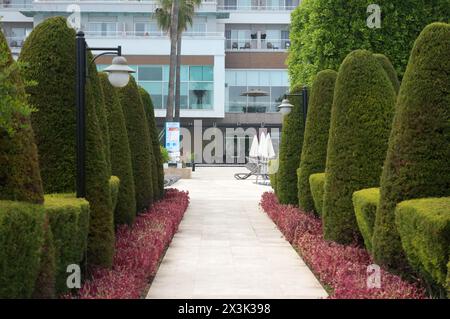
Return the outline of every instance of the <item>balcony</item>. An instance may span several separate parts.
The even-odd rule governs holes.
[[[121,12],[138,13],[136,12],[149,13],[154,12],[157,7],[158,9],[158,2],[155,0],[77,0],[32,0],[31,11],[40,12],[66,12],[68,4],[75,4],[80,6],[81,12]],[[195,12],[216,12],[216,0],[203,0],[200,6]],[[17,0],[20,1],[31,1],[31,0]]]
[[[222,12],[235,12],[239,11],[244,12],[264,12],[291,11],[295,9],[299,4],[300,0],[241,0],[218,0],[217,7],[217,11]]]
[[[231,51],[231,52],[235,51],[250,52],[260,52],[287,51],[290,46],[290,41],[287,39],[269,39],[265,40],[247,39],[225,39],[225,47],[226,51]]]
[[[31,8],[32,6],[32,0],[2,0],[2,2],[0,4],[0,10],[14,11],[22,9]]]
[[[86,38],[96,39],[97,38],[124,39],[122,38],[135,39],[145,38],[156,39],[168,39],[169,36],[166,32],[160,31],[147,32],[143,31],[85,31]],[[220,32],[183,32],[183,39],[199,39],[203,40],[210,39],[223,39],[224,35]]]

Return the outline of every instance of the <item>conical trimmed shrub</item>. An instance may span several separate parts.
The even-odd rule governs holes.
[[[67,27],[65,18],[58,17],[48,19],[37,26],[26,39],[19,58],[19,62],[25,62],[27,66],[23,73],[23,78],[36,82],[36,84],[27,88],[30,104],[37,108],[37,112],[33,113],[31,119],[39,154],[41,174],[45,193],[63,193],[72,192],[75,188],[75,175],[76,165],[75,156],[76,142],[75,75],[75,31]]]
[[[325,188],[323,207],[324,235],[326,239],[345,244],[351,243],[360,236],[352,204],[352,195],[354,191],[378,186],[383,162],[387,147],[396,97],[393,87],[386,73],[371,52],[364,50],[356,50],[347,56],[340,67],[336,83],[332,111],[327,154]]]
[[[123,88],[118,89],[119,99],[124,113],[127,129],[132,161],[132,165],[135,184],[135,189],[137,212],[146,210],[153,202],[152,167],[151,159],[149,130],[143,105],[136,82],[134,77],[130,77],[129,83]]]
[[[11,124],[15,132],[9,132],[0,126],[0,200],[24,201],[34,203],[42,203],[44,199],[42,183],[39,166],[37,148],[35,143],[34,134],[29,117],[17,112],[13,108],[11,116]],[[0,30],[0,72],[2,76],[1,91],[1,97],[2,103],[8,103],[7,107],[14,107],[18,105],[21,107],[27,107],[27,101],[24,90],[23,83],[13,60],[5,38]]]
[[[395,91],[397,95],[400,87],[400,82],[396,71],[390,60],[384,55],[382,54],[374,54],[375,59],[376,58],[383,68],[388,76],[394,88],[394,92]]]
[[[66,19],[59,17],[52,17],[39,24],[28,37],[21,51],[20,60],[28,64],[24,74],[25,78],[38,84],[27,89],[29,96],[30,103],[40,110],[32,114],[32,124],[35,132],[39,155],[45,193],[69,193],[75,191],[76,149],[75,141],[76,133],[76,110],[75,93],[76,69],[75,31],[67,26]],[[87,194],[86,198],[90,204],[90,215],[88,249],[88,261],[89,265],[107,266],[111,265],[114,252],[114,237],[112,205],[108,182],[110,177],[108,170],[101,137],[101,130],[98,122],[95,98],[100,92],[94,90],[92,80],[88,77],[86,88],[86,186]]]
[[[107,163],[107,168],[110,176],[111,175],[110,144],[110,136],[108,123],[107,114],[105,103],[105,99],[98,75],[97,68],[95,63],[89,63],[89,74],[91,74],[91,85],[93,85],[93,91],[96,92],[94,99],[96,112],[101,132],[102,144],[104,145],[104,149],[105,159]],[[93,55],[89,51],[88,57],[88,61],[93,61]]]
[[[337,72],[332,70],[325,70],[318,73],[313,83],[309,100],[308,113],[305,130],[303,146],[298,174],[298,189],[299,207],[306,211],[313,211],[315,207],[309,182],[310,175],[323,172],[325,171],[326,158],[331,112],[331,108],[333,103],[334,89],[337,76]]]
[[[110,147],[112,175],[119,177],[120,183],[117,203],[114,216],[114,222],[116,225],[123,224],[127,224],[131,225],[134,221],[136,210],[135,188],[131,158],[131,153],[128,140],[128,135],[126,127],[125,120],[121,105],[116,91],[109,81],[105,73],[99,73],[100,79],[104,94],[110,137]]]
[[[282,204],[287,204],[298,205],[297,174],[297,170],[299,166],[301,153],[303,142],[304,123],[302,109],[303,99],[301,95],[301,87],[296,87],[290,92],[293,94],[297,94],[289,97],[290,101],[293,106],[292,112],[283,118],[279,156],[279,168],[277,174],[277,181],[276,183],[278,200]]]
[[[162,198],[164,191],[164,175],[163,166],[160,149],[160,144],[158,140],[158,132],[156,127],[156,123],[153,104],[151,98],[150,94],[143,88],[139,86],[139,90],[143,104],[146,115],[151,143],[151,148],[153,164],[153,168],[152,172],[154,193],[155,199],[159,199]]]
[[[395,217],[394,213],[396,204],[404,200],[427,197],[442,197],[450,195],[450,84],[450,24],[436,23],[426,27],[415,42],[398,97],[393,127],[389,141],[389,146],[381,179],[381,198],[376,217],[373,242],[374,258],[377,263],[394,268],[402,268],[405,262],[400,240],[395,224]]]

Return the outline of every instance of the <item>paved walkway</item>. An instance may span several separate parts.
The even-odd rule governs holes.
[[[182,190],[189,190],[191,202],[177,233],[168,249],[146,298],[322,298],[327,296],[326,292],[289,243],[285,241],[281,234],[266,214],[261,212],[258,204],[262,193],[270,189],[268,186],[257,185],[252,181],[236,181],[232,175],[238,171],[245,171],[245,168],[206,168],[202,167],[193,172],[193,179],[180,181],[173,185]]]

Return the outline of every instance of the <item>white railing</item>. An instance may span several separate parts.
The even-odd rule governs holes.
[[[225,49],[228,51],[283,51],[287,50],[290,46],[290,41],[286,39],[225,39]]]
[[[85,31],[86,38],[168,38],[169,35],[166,32],[160,31],[147,32],[143,31],[116,31],[112,32],[104,31]],[[212,38],[223,38],[224,34],[220,32],[183,32],[183,38],[211,39]]]
[[[252,5],[248,6],[244,5],[222,5],[218,4],[217,7],[217,11],[223,11],[227,12],[234,11],[284,11],[292,11],[298,6],[296,5],[291,6],[281,5]]]
[[[32,0],[2,0],[2,1],[0,4],[0,9],[13,10],[17,10],[25,8],[31,8],[32,6]]]

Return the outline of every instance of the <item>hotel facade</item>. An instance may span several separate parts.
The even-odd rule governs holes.
[[[204,0],[196,11],[192,26],[184,32],[182,40],[181,77],[181,126],[193,133],[201,125],[201,132],[212,127],[219,129],[222,133],[224,152],[229,151],[227,162],[242,157],[242,152],[248,152],[252,131],[269,130],[277,150],[281,125],[281,116],[276,109],[290,86],[285,62],[290,44],[289,39],[290,13],[299,4],[299,0]],[[154,13],[158,5],[156,0],[82,0],[78,1],[60,0],[2,0],[0,11],[0,23],[14,55],[18,56],[24,41],[33,28],[50,16],[69,16],[76,19],[85,33],[88,45],[94,47],[110,47],[121,45],[123,54],[132,68],[136,71],[134,75],[139,84],[151,94],[159,127],[163,127],[168,86],[170,43],[168,36],[159,29]],[[100,69],[111,63],[111,58],[106,56],[99,59],[98,64]],[[256,90],[264,92],[262,96],[253,97],[244,94]],[[249,131],[244,137],[233,133],[232,129]],[[221,154],[216,161],[221,162]]]

